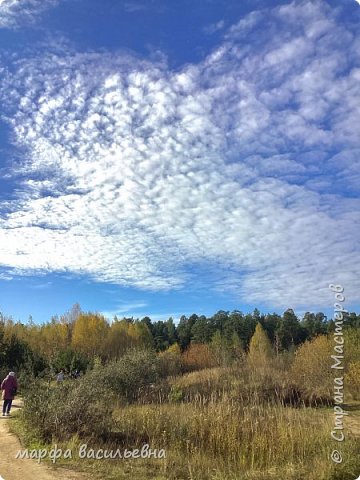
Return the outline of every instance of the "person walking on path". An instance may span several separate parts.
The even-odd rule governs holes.
[[[17,392],[18,387],[16,378],[14,372],[10,372],[1,384],[1,390],[3,390],[3,401],[4,399],[2,416],[8,415],[9,417],[13,399]]]

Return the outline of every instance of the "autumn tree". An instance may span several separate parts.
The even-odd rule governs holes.
[[[81,307],[79,303],[75,303],[69,311],[62,315],[61,314],[60,321],[61,323],[66,326],[68,339],[68,345],[71,345],[72,335],[75,323],[80,316],[82,312]]]
[[[273,352],[272,348],[271,343],[265,331],[259,322],[256,327],[255,332],[251,339],[249,347],[248,358],[249,364],[253,367],[262,367],[267,366],[273,357]]]
[[[332,360],[330,356],[334,354],[334,343],[331,337],[320,335],[311,340],[306,342],[299,347],[296,352],[294,362],[291,369],[291,376],[298,386],[302,390],[309,396],[322,396],[330,398],[333,394],[334,378],[334,371],[330,368]]]
[[[97,355],[102,356],[104,355],[104,350],[105,342],[109,328],[109,325],[104,317],[100,314],[86,313],[81,313],[74,323],[72,335],[72,348],[76,351],[78,351],[89,358],[91,358]]]
[[[138,348],[142,349],[151,348],[153,345],[153,339],[149,329],[143,322],[136,321],[129,323],[128,328],[128,333],[130,340],[130,344],[131,348]]]
[[[230,363],[229,345],[225,338],[222,336],[219,330],[214,334],[210,343],[211,352],[217,365],[222,366],[226,365]]]
[[[131,349],[137,348],[144,349],[148,349],[153,347],[153,338],[147,323],[142,321],[130,321],[126,319],[119,320],[115,319],[108,330],[105,345],[106,357],[109,359],[118,359]]]
[[[198,370],[212,367],[217,365],[215,363],[209,347],[207,344],[198,344],[194,343],[189,346],[182,354],[182,363],[184,371],[189,371]]]
[[[239,336],[236,332],[234,332],[231,337],[230,346],[232,359],[236,361],[244,359],[245,353],[242,342]]]
[[[50,361],[54,359],[58,352],[65,350],[68,346],[68,331],[67,326],[60,322],[54,317],[50,322],[42,326],[40,330],[41,345],[40,348],[41,353]]]

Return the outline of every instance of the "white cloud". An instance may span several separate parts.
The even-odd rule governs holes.
[[[132,302],[122,302],[117,305],[110,311],[102,311],[101,313],[108,319],[112,320],[116,316],[119,318],[126,317],[130,317],[132,316],[138,318],[144,317],[146,315],[141,313],[144,308],[149,306],[146,302],[140,301],[134,301]]]
[[[136,13],[144,11],[148,9],[148,6],[145,4],[144,3],[131,1],[132,2],[126,2],[123,4],[123,8],[126,12],[131,13]]]
[[[211,35],[224,29],[225,25],[225,21],[223,20],[219,20],[218,22],[211,24],[207,26],[203,29],[204,33],[208,35]]]
[[[33,23],[38,16],[46,10],[58,4],[59,0],[0,0],[0,28],[16,28],[24,24]]]
[[[2,98],[18,146],[27,150],[27,160],[16,170],[27,176],[19,197],[0,218],[0,264],[15,272],[64,271],[87,274],[98,280],[156,290],[176,288],[186,284],[231,291],[250,302],[262,302],[275,307],[328,305],[327,283],[342,282],[351,298],[357,301],[360,284],[355,266],[360,263],[357,242],[360,202],[342,195],[342,189],[349,195],[357,187],[351,179],[359,170],[350,159],[360,146],[355,125],[359,124],[358,52],[353,46],[353,38],[322,2],[302,2],[263,13],[255,12],[230,29],[225,42],[200,65],[190,65],[175,73],[162,64],[154,64],[122,55],[64,53],[20,62],[16,74],[4,79]]]

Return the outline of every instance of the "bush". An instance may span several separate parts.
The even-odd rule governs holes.
[[[58,351],[55,357],[51,363],[52,369],[56,372],[63,370],[66,372],[72,372],[76,370],[84,372],[88,369],[89,361],[85,357],[77,352],[73,351],[73,350],[69,348],[67,349]]]
[[[161,376],[161,367],[159,359],[155,352],[144,350],[134,350],[124,355],[120,359],[105,366],[99,367],[89,372],[86,376],[93,385],[101,385],[105,392],[110,391],[114,394],[129,401],[133,401],[140,397],[142,392],[148,386],[156,383]]]
[[[23,414],[24,421],[30,430],[35,430],[39,438],[46,442],[70,439],[75,433],[80,437],[89,437],[105,439],[109,437],[112,420],[112,409],[116,398],[122,398],[128,401],[132,401],[139,398],[148,387],[156,382],[160,375],[159,360],[154,352],[144,351],[134,351],[127,354],[117,361],[105,366],[99,365],[79,379],[67,381],[60,384],[50,385],[40,381],[35,381],[25,396]]]
[[[23,418],[26,425],[36,432],[38,437],[46,442],[50,442],[54,439],[59,440],[70,439],[75,433],[80,437],[106,437],[110,430],[112,416],[111,401],[101,385],[93,384],[86,376],[80,379],[53,386],[37,381],[27,393],[24,400]]]
[[[180,374],[181,370],[181,355],[180,348],[178,344],[173,344],[175,345],[170,346],[166,351],[159,353],[160,366],[161,376],[174,376]]]
[[[184,397],[184,394],[182,390],[178,385],[175,384],[171,386],[171,388],[168,397],[169,402],[179,402],[183,401]]]

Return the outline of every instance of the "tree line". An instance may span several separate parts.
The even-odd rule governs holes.
[[[183,315],[177,325],[172,318],[164,321],[152,321],[150,317],[139,319],[114,317],[110,322],[100,313],[83,312],[77,303],[64,315],[52,317],[50,321],[39,325],[30,318],[26,324],[0,314],[0,374],[4,374],[7,369],[21,370],[35,376],[47,372],[57,371],[63,369],[70,371],[77,369],[84,371],[93,363],[95,358],[102,362],[120,359],[129,350],[138,348],[152,349],[162,354],[174,352],[183,353],[190,363],[192,355],[197,351],[206,363],[206,350],[201,346],[211,346],[212,352],[217,352],[218,359],[225,355],[237,355],[241,352],[248,352],[251,340],[258,325],[265,333],[274,352],[279,353],[294,349],[308,340],[333,331],[335,326],[334,321],[329,319],[321,312],[316,313],[306,312],[302,319],[298,318],[292,309],[288,309],[281,315],[274,313],[263,314],[257,308],[251,313],[246,313],[236,310],[231,312],[222,310],[209,317],[202,315],[193,314],[188,317]],[[360,315],[351,313],[345,318],[344,328],[360,328]]]

